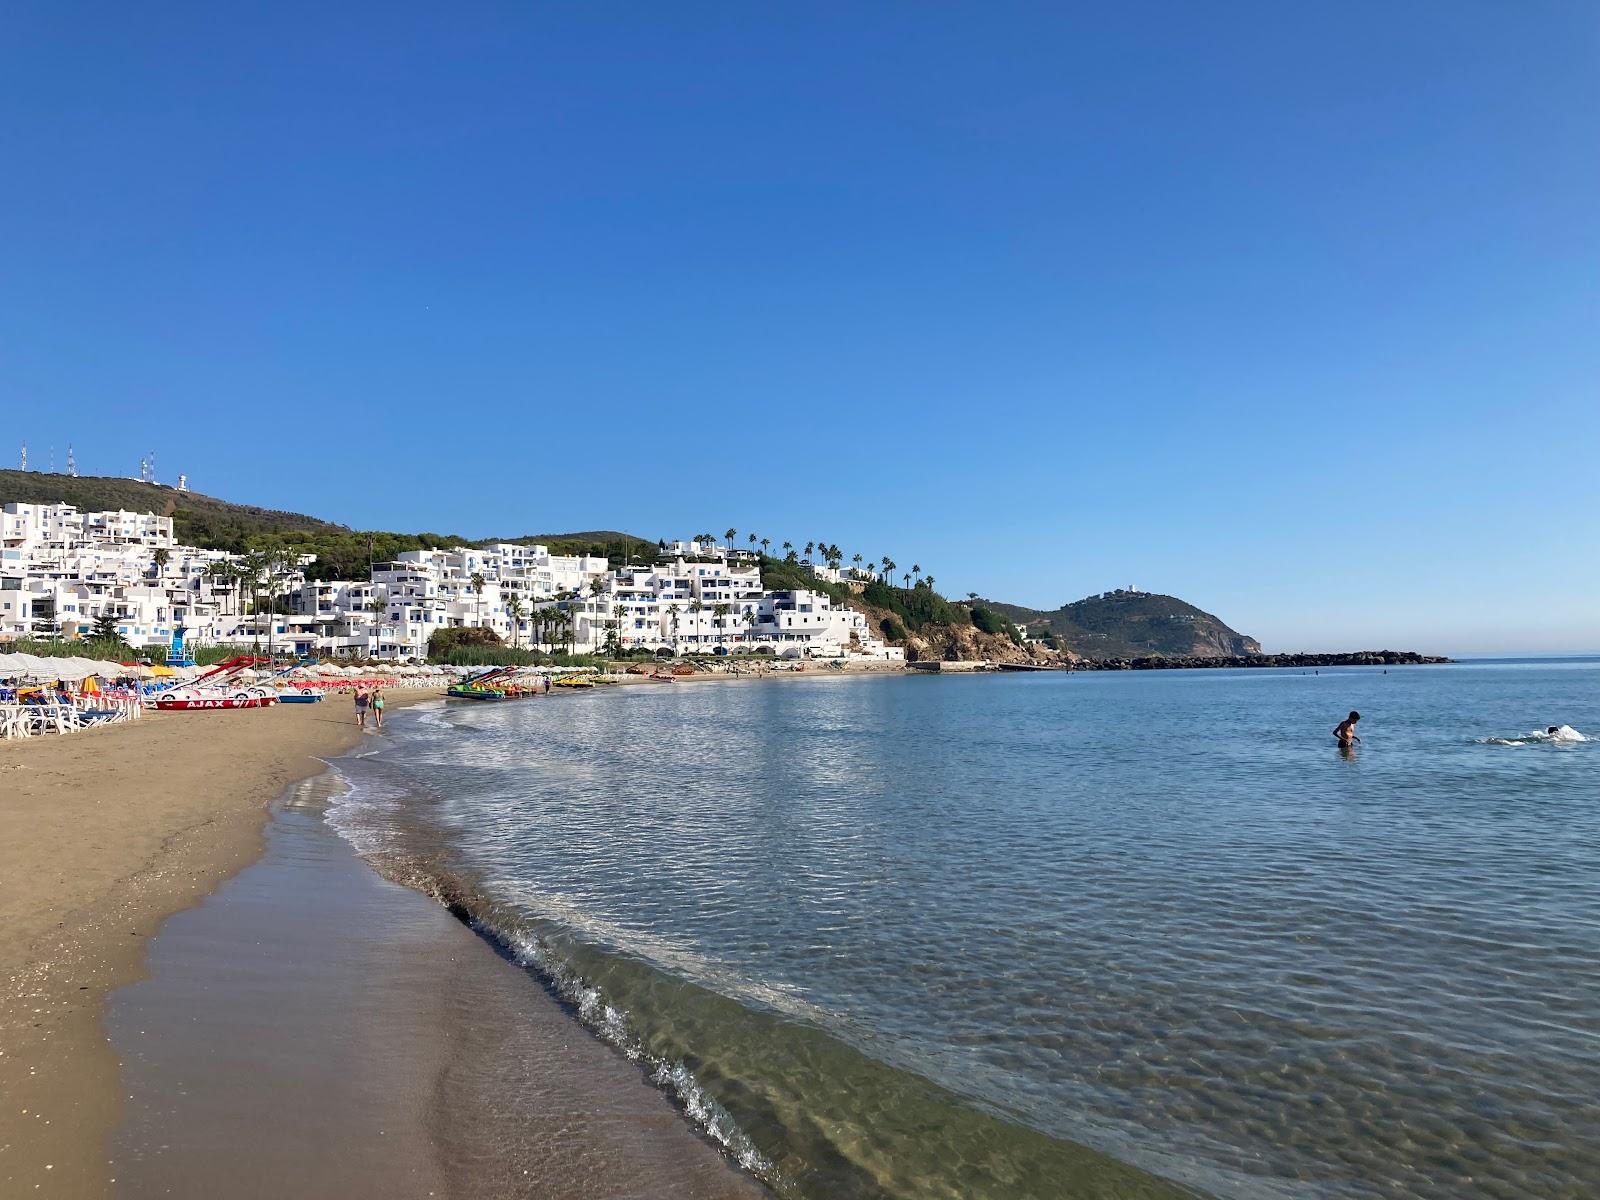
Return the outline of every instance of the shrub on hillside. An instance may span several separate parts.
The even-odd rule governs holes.
[[[1021,644],[1021,635],[1012,622],[999,613],[981,605],[975,604],[971,607],[970,614],[973,625],[984,633],[1007,636],[1014,644]]]
[[[862,592],[862,599],[870,605],[891,611],[907,629],[917,632],[926,624],[952,625],[969,625],[972,619],[965,608],[951,603],[927,586],[896,588],[878,581],[868,582]]]

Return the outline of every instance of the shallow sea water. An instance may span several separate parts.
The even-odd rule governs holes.
[[[381,752],[341,764],[355,787],[333,819],[357,846],[450,896],[602,1035],[636,1058],[713,1138],[782,1194],[819,1197],[1158,1196],[1180,1189],[1233,1197],[1591,1197],[1600,1190],[1600,741],[1498,745],[1554,723],[1600,736],[1600,660],[1389,669],[863,678],[643,686],[521,702],[398,713]],[[1363,711],[1361,747],[1342,756],[1329,731],[1351,707]]]

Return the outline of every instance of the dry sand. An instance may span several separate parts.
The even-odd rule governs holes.
[[[102,1025],[106,992],[142,976],[146,940],[166,916],[190,906],[259,855],[267,807],[291,783],[322,771],[320,758],[346,751],[358,738],[348,698],[335,696],[321,703],[243,712],[151,713],[138,722],[60,737],[41,737],[0,745],[0,1196],[96,1197],[107,1189],[105,1138],[122,1113],[117,1063]],[[409,698],[395,690],[387,694],[397,708]]]

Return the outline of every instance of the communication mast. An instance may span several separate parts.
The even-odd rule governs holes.
[[[27,444],[24,440],[21,445],[20,462],[19,470],[23,471],[27,471]]]
[[[73,452],[73,448],[70,443],[67,449],[67,472],[70,477],[77,477],[77,471]]]

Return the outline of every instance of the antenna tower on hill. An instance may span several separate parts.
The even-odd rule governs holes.
[[[73,452],[73,448],[70,443],[67,449],[67,472],[70,477],[77,478],[77,471]]]

